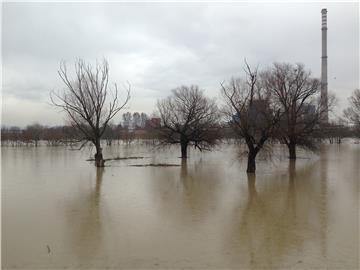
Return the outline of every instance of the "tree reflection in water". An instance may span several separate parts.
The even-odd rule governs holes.
[[[169,221],[175,226],[191,225],[190,228],[208,222],[208,218],[211,218],[211,212],[218,208],[222,190],[221,179],[219,176],[219,170],[204,165],[201,160],[193,163],[185,160],[181,162],[181,167],[165,168],[159,169],[155,168],[152,172],[151,178],[149,181],[151,193],[154,198],[155,205],[162,219]]]
[[[237,265],[244,265],[251,268],[303,267],[302,255],[297,258],[296,254],[306,253],[304,242],[321,237],[320,243],[327,240],[321,220],[327,207],[321,204],[327,200],[316,198],[320,196],[326,196],[326,182],[320,186],[309,189],[309,184],[316,185],[315,181],[317,177],[316,164],[297,169],[294,161],[289,161],[288,173],[274,177],[266,177],[259,175],[261,191],[256,190],[256,176],[252,174],[247,174],[248,197],[245,202],[241,201],[240,206],[235,208],[231,214],[230,227],[225,245],[227,249],[236,251],[231,256],[230,266]],[[317,218],[315,222],[311,218]]]
[[[67,213],[67,221],[72,224],[67,227],[71,229],[69,233],[71,247],[73,248],[73,252],[77,255],[78,259],[77,261],[85,264],[91,266],[93,262],[101,258],[103,259],[105,251],[102,245],[104,235],[102,229],[103,218],[101,212],[102,208],[101,201],[101,190],[104,168],[96,168],[95,186],[90,188],[90,192],[86,192],[82,191],[75,199],[70,202]]]

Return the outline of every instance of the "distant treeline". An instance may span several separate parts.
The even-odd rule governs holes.
[[[14,126],[1,128],[1,144],[4,146],[38,146],[40,142],[48,146],[71,145],[77,145],[79,136],[78,130],[72,126],[55,126],[51,127],[42,125],[36,123],[23,128]],[[107,145],[111,145],[112,143],[121,141],[128,144],[140,139],[147,140],[158,140],[160,136],[161,126],[156,117],[148,118],[143,122],[138,122],[135,115],[135,121],[130,113],[125,113],[126,122],[117,125],[111,124],[108,126],[102,138]],[[316,138],[321,139],[326,139],[331,143],[341,143],[342,138],[353,138],[357,137],[357,130],[352,127],[336,124],[330,124],[325,128],[319,129],[312,135]],[[233,129],[229,128],[227,123],[223,123],[221,130],[219,139],[225,140],[238,138]]]
[[[39,124],[35,124],[25,127],[27,128],[22,129],[18,127],[3,127],[1,130],[1,141],[2,145],[11,146],[37,146],[41,143],[49,146],[70,145],[74,145],[80,142],[79,139],[78,130],[72,126],[57,126],[53,127],[43,126]],[[106,130],[102,138],[109,146],[114,141],[124,140],[127,144],[131,142],[135,139],[154,139],[154,128],[143,128],[130,129],[119,124],[120,125],[109,125]]]

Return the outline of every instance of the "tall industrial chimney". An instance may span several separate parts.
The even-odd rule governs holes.
[[[322,35],[322,47],[321,68],[321,102],[323,114],[322,118],[322,122],[326,124],[327,123],[328,123],[328,90],[327,69],[327,9],[323,9],[321,10],[322,16],[322,29],[321,27]]]

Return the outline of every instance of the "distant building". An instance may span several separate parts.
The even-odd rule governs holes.
[[[302,109],[303,109],[302,114],[302,119],[306,121],[304,122],[309,122],[314,120],[316,116],[316,106],[312,104],[307,104],[305,105],[304,105]]]
[[[161,118],[152,118],[147,120],[146,120],[145,124],[145,128],[156,128],[161,126]]]
[[[247,120],[250,125],[256,125],[258,128],[266,122],[266,118],[265,114],[268,110],[269,105],[267,100],[253,100],[251,106],[249,106],[249,110],[247,112]],[[237,113],[232,116],[232,122],[234,123],[238,123],[241,121],[241,117],[240,113]]]
[[[265,115],[269,110],[269,104],[267,100],[253,100],[253,101],[249,109],[249,119],[250,123],[253,123],[257,125],[255,126],[261,126],[265,124],[266,124],[267,120]]]
[[[232,118],[232,122],[235,123],[239,123],[240,121],[240,115],[241,114],[237,113],[233,115]]]
[[[300,111],[295,113],[296,119],[296,126],[301,127],[303,127],[305,124],[310,123],[316,119],[317,115],[316,106],[312,104],[303,104]],[[279,123],[280,127],[285,128],[288,126],[289,116],[291,119],[291,115],[290,112],[287,112],[282,115]]]
[[[303,106],[303,114],[306,115],[314,115],[316,112],[316,106],[312,104],[307,104]]]

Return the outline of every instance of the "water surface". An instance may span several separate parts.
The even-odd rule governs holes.
[[[104,169],[96,169],[91,162],[84,161],[91,155],[89,151],[72,151],[65,147],[2,147],[2,268],[224,268],[297,268],[301,269],[316,268],[357,269],[359,265],[359,202],[360,146],[353,144],[331,145],[324,146],[318,156],[300,152],[296,164],[288,162],[286,149],[276,149],[271,160],[259,160],[257,176],[247,176],[245,172],[245,160],[239,160],[239,149],[234,145],[221,145],[216,151],[204,153],[190,151],[190,159],[184,164],[179,158],[179,149],[173,148],[162,150],[140,144],[127,146],[114,146],[105,149],[105,157],[126,156],[144,156],[144,159],[109,161]],[[166,163],[180,165],[169,167],[133,167],[128,165]]]

